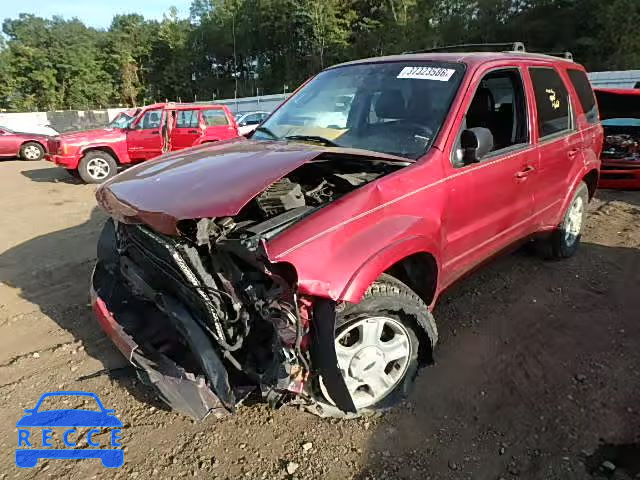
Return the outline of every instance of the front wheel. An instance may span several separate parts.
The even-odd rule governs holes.
[[[392,407],[407,396],[412,387],[418,370],[421,348],[431,349],[437,338],[435,323],[426,305],[410,288],[395,278],[385,274],[372,285],[359,304],[350,304],[336,316],[335,345],[339,368],[358,414],[363,414]],[[326,402],[333,404],[320,378],[319,387],[321,395]]]
[[[82,159],[78,167],[78,172],[81,178],[85,183],[98,184],[103,182],[116,175],[118,166],[114,158],[109,154],[103,151],[96,150],[88,152]]]
[[[42,159],[44,155],[44,149],[39,143],[35,142],[27,142],[21,146],[20,151],[20,158],[24,160],[31,161],[36,161]]]

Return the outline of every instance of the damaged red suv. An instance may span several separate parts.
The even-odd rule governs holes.
[[[318,414],[351,416],[389,407],[407,394],[420,366],[431,362],[439,334],[431,312],[439,296],[456,280],[492,256],[525,239],[537,238],[554,258],[566,258],[576,253],[588,202],[597,186],[602,136],[595,101],[583,68],[570,61],[541,55],[507,52],[501,53],[412,54],[357,61],[329,68],[307,82],[259,127],[250,139],[241,138],[173,153],[121,173],[98,189],[97,201],[111,216],[100,237],[92,287],[93,306],[99,323],[122,352],[171,407],[198,418],[231,413],[250,387],[275,406],[292,400]]]
[[[603,150],[601,157],[602,165],[599,187],[603,188],[624,189],[640,189],[640,89],[606,89],[602,88],[595,90],[604,131],[605,138]]]

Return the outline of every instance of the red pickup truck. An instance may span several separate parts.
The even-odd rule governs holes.
[[[205,143],[230,139],[238,136],[238,127],[235,119],[227,107],[220,105],[206,105],[162,103],[147,106],[117,117],[118,122],[112,122],[106,128],[68,133],[51,138],[48,143],[48,153],[45,158],[68,170],[70,174],[80,178],[87,183],[101,183],[115,175],[120,167],[157,157],[164,152],[178,150]]]

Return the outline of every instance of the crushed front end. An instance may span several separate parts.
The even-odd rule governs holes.
[[[98,243],[98,258],[92,281],[93,306],[100,324],[125,356],[138,368],[141,378],[155,387],[164,401],[174,409],[199,419],[211,414],[218,416],[229,414],[253,390],[274,406],[295,400],[307,405],[315,405],[311,391],[320,375],[333,407],[344,413],[355,413],[355,408],[338,369],[334,343],[335,304],[331,300],[297,296],[297,271],[289,263],[271,263],[264,248],[268,241],[339,197],[399,167],[385,162],[352,162],[342,160],[340,170],[329,162],[310,163],[299,168],[272,184],[249,201],[237,215],[181,220],[176,223],[176,235],[163,234],[143,223],[129,223],[112,218],[106,223]]]
[[[176,410],[201,419],[211,413],[219,416],[232,411],[251,389],[257,388],[265,399],[273,403],[283,402],[289,393],[300,394],[309,371],[303,343],[308,328],[286,276],[292,273],[268,270],[259,260],[259,256],[245,249],[237,249],[248,254],[243,257],[234,247],[234,241],[227,245],[198,244],[156,233],[144,226],[119,223],[110,220],[105,226],[99,241],[98,258],[92,281],[93,303],[99,322],[121,351],[141,372],[144,380],[156,387],[164,401]],[[204,220],[197,227],[206,230],[213,226]]]
[[[605,124],[605,139],[603,151],[601,155],[602,163],[599,185],[602,188],[640,189],[640,126],[621,126]]]

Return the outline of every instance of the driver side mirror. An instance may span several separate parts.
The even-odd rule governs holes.
[[[483,157],[493,150],[494,144],[493,135],[489,129],[482,127],[476,127],[468,129],[462,131],[460,142],[462,153],[462,160],[465,166],[466,165],[479,162]]]

